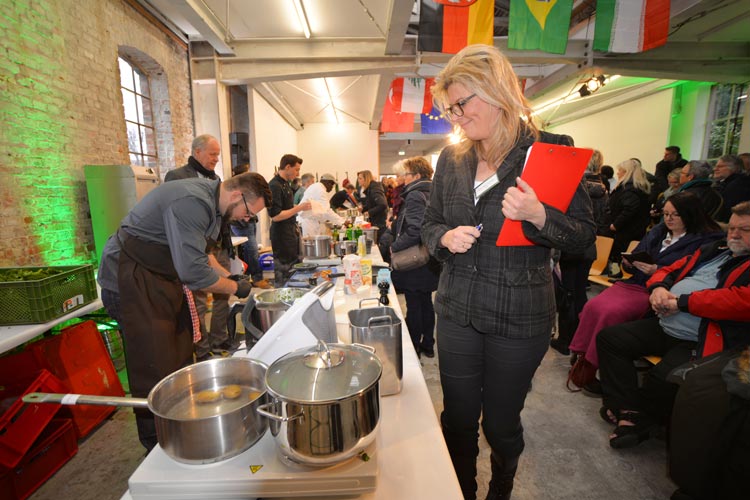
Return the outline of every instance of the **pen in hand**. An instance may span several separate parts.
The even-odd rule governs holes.
[[[476,226],[476,228],[480,233],[483,229],[483,225],[481,222],[480,224]]]

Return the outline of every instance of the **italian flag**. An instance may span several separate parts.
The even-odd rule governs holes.
[[[508,40],[508,47],[512,49],[533,50],[538,49],[546,52],[562,54],[566,52],[573,0],[515,0],[510,3]]]
[[[668,36],[670,15],[670,0],[598,0],[596,8],[596,20],[593,50],[608,52],[633,53],[645,51],[665,44]]]
[[[494,11],[494,0],[421,0],[420,11],[418,46],[420,51],[449,53],[455,54],[467,45],[476,44],[493,44]]]

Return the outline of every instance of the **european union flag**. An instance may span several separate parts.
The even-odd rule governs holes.
[[[440,112],[433,104],[433,106],[429,114],[421,114],[421,130],[422,134],[446,134],[451,132],[453,128],[451,124],[448,120],[441,116]]]

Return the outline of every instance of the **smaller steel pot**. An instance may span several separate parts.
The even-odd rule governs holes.
[[[303,256],[309,258],[325,258],[330,257],[332,237],[327,235],[316,235],[312,236],[307,236],[302,238],[303,250]]]
[[[383,365],[368,346],[340,344],[329,344],[319,341],[318,346],[296,350],[276,360],[266,373],[266,385],[273,402],[260,406],[256,412],[271,420],[271,431],[275,438],[279,452],[284,459],[308,466],[326,466],[341,462],[357,455],[374,442],[380,415],[380,400],[379,383]]]
[[[342,240],[334,243],[334,251],[335,255],[342,257],[346,255],[356,253],[357,247],[357,242],[352,240]]]

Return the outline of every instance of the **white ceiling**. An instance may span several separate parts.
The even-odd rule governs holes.
[[[400,76],[434,76],[451,55],[418,52],[416,42],[419,0],[301,0],[310,24],[311,38],[304,37],[292,0],[137,0],[191,45],[193,79],[219,80],[230,85],[247,85],[256,89],[294,128],[301,129],[306,123],[327,123],[335,119],[328,96],[330,92],[339,122],[360,122],[376,131],[391,79]],[[536,107],[567,95],[593,74],[622,75],[635,78],[620,78],[591,96],[541,113],[543,120],[556,119],[597,106],[611,106],[636,92],[647,92],[664,82],[650,84],[646,78],[739,82],[750,80],[750,0],[671,0],[670,36],[665,46],[638,54],[609,54],[594,52],[588,48],[593,32],[594,0],[576,0],[567,53],[562,55],[507,49],[507,24],[508,0],[495,0],[495,45],[506,53],[520,78],[527,78],[526,93]],[[396,152],[404,149],[407,156],[430,153],[445,145],[445,137],[416,134],[381,134],[381,171],[386,171],[400,158]]]

